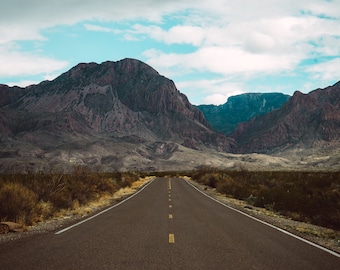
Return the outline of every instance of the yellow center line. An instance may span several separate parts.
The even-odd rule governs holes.
[[[172,208],[172,205],[169,205],[169,208]]]
[[[171,179],[169,177],[168,184],[168,189],[171,190]]]
[[[171,214],[169,214],[169,219],[172,219],[173,217],[173,215]]]
[[[169,243],[175,243],[174,234],[169,234]]]

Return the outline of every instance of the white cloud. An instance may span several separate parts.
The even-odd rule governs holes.
[[[313,74],[314,78],[319,79],[325,81],[331,81],[329,80],[339,81],[340,60],[340,58],[336,58],[329,61],[317,64],[307,68],[307,72],[309,72]]]
[[[103,0],[99,1],[85,0],[52,0],[48,1],[42,0],[32,0],[28,1],[16,0],[10,0],[1,4],[2,13],[0,19],[0,25],[4,25],[11,28],[16,26],[36,28],[35,31],[59,25],[69,25],[84,21],[94,20],[107,21],[117,21],[142,18],[149,21],[158,22],[162,21],[162,16],[187,7],[187,3],[184,1],[175,2],[171,1],[145,0],[144,1],[132,0],[123,2],[118,0]],[[20,40],[22,36],[17,36],[15,40]]]
[[[203,71],[226,75],[238,75],[242,74],[248,76],[257,72],[272,73],[291,69],[297,64],[298,60],[294,55],[284,54],[279,55],[269,54],[260,54],[248,52],[239,47],[221,47],[216,46],[212,47],[204,47],[192,53],[186,54],[179,54],[171,53],[167,54],[156,50],[149,50],[143,53],[148,58],[147,62],[151,65],[164,72],[167,76],[171,75],[175,75],[176,70],[178,71],[177,75],[184,72]]]
[[[228,97],[244,93],[244,87],[243,83],[239,82],[232,82],[232,80],[222,79],[202,79],[200,80],[184,81],[176,83],[177,88],[182,92],[184,92],[191,97],[194,97],[189,101],[197,105],[204,104],[210,104],[219,105],[223,104],[227,101]]]
[[[112,33],[116,32],[112,29],[108,27],[105,27],[92,24],[86,24],[84,25],[87,30],[92,31],[105,32],[109,32],[107,33],[114,32]]]
[[[13,86],[26,87],[31,85],[35,85],[41,83],[41,81],[33,80],[20,80],[18,81],[14,81],[5,83],[9,86]],[[59,72],[58,74],[47,74],[43,76],[44,80],[48,80],[51,81],[60,76]]]
[[[340,1],[338,0],[332,0],[330,1],[310,1],[308,4],[308,10],[313,14],[320,16],[325,16],[335,18],[340,18],[339,8],[340,4]]]
[[[2,24],[4,25],[0,25],[0,45],[3,44],[9,43],[15,40],[46,40],[39,32],[37,28],[36,27],[20,26],[17,25],[13,26],[6,26],[6,24]]]
[[[40,83],[40,82],[32,80],[19,80],[21,81],[13,82],[9,82],[5,84],[9,86],[14,86],[23,87],[23,88],[31,85],[35,85]]]
[[[164,30],[159,26],[144,26],[139,24],[135,24],[130,34],[136,34],[138,35],[145,34],[154,39],[158,41],[164,42],[168,44],[191,44],[195,46],[199,46],[202,42],[205,37],[206,30],[201,27],[196,26],[184,25],[177,25],[172,27],[168,30]]]
[[[340,1],[302,0],[289,0],[283,1],[261,0],[256,1],[248,0],[204,0],[200,1],[188,0],[184,1],[134,0],[127,1],[109,0],[94,1],[90,0],[33,0],[29,1],[11,0],[1,4],[0,31],[0,76],[7,76],[37,74],[50,74],[68,66],[67,62],[54,59],[33,52],[25,52],[20,48],[12,47],[15,41],[26,40],[48,42],[42,31],[60,25],[64,26],[82,22],[87,30],[121,35],[127,40],[144,40],[151,39],[159,42],[143,54],[147,62],[161,73],[169,77],[177,76],[197,72],[210,72],[227,77],[241,77],[245,80],[249,77],[284,72],[292,72],[304,60],[315,57],[338,56],[340,52],[339,39]],[[307,69],[308,72],[320,78],[338,77],[339,59],[320,64]],[[217,92],[221,84],[210,82],[210,87],[204,95],[220,98],[228,94]],[[173,44],[188,44],[194,47],[190,52],[171,50]],[[118,29],[102,26],[102,23],[120,22],[122,27]],[[167,51],[155,46],[167,44]]]
[[[29,75],[46,74],[60,70],[68,66],[68,61],[61,61],[54,59],[34,54],[21,52],[17,51],[12,51],[5,47],[0,47],[0,76],[8,76],[8,77],[20,75]]]
[[[204,98],[203,103],[204,101],[204,104],[220,105],[226,103],[226,102],[228,98],[228,96],[226,96],[219,94],[213,94],[211,95],[210,95]]]

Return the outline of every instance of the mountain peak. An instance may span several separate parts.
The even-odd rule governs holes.
[[[211,130],[208,123],[201,112],[189,102],[186,96],[178,91],[173,81],[163,76],[146,64],[137,60],[128,58],[117,62],[108,61],[100,64],[94,63],[80,63],[52,81],[46,81],[28,88],[18,90],[20,94],[13,96],[7,86],[4,91],[0,91],[0,126],[0,132],[4,133],[15,140],[22,139],[21,144],[34,141],[32,148],[38,147],[37,152],[46,154],[57,146],[61,147],[71,139],[86,136],[96,141],[106,138],[132,144],[136,142],[150,143],[161,142],[169,142],[195,149],[213,149],[221,151],[230,151],[233,141]],[[60,137],[52,141],[48,138],[56,136]],[[154,148],[146,147],[147,151]]]
[[[144,62],[141,61],[137,59],[129,58],[125,58],[121,60],[116,62],[115,63],[122,69],[130,71],[137,70],[135,71],[146,70],[152,73],[158,74],[158,72],[153,68]]]

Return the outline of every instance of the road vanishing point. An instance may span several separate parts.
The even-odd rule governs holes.
[[[156,178],[128,199],[72,226],[53,232],[35,235],[10,242],[0,243],[0,269],[39,269],[43,270],[52,269],[139,269],[155,270],[170,269],[202,269],[206,270],[215,269],[258,269],[283,270],[292,269],[315,270],[340,269],[340,255],[302,240],[223,205],[199,191],[183,178]]]

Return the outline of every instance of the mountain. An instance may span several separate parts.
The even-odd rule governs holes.
[[[340,81],[336,84],[324,89],[318,89],[306,94],[296,91],[292,97],[281,107],[262,116],[256,117],[248,122],[240,123],[235,132],[230,136],[237,141],[239,153],[248,153],[252,152],[263,153],[268,153],[279,152],[288,149],[337,149],[340,145]]]
[[[200,105],[196,107],[202,111],[205,117],[214,129],[227,135],[235,131],[238,123],[248,121],[253,117],[263,115],[270,111],[281,107],[291,96],[280,93],[247,93],[240,95],[229,97],[226,103],[218,106],[212,105]]]
[[[146,64],[134,59],[125,59],[117,62],[91,63],[81,63],[69,70],[52,81],[46,81],[24,88],[0,85],[0,173],[30,172],[69,171],[76,165],[86,165],[96,170],[105,171],[116,171],[137,170],[141,171],[192,170],[203,165],[232,169],[268,170],[275,169],[295,169],[328,168],[339,169],[340,159],[340,117],[339,113],[340,83],[325,89],[318,89],[308,94],[297,92],[286,102],[287,96],[280,94],[247,94],[229,98],[228,102],[221,106],[209,107],[207,118],[213,117],[214,110],[229,111],[225,121],[233,125],[237,122],[247,120],[238,124],[236,130],[228,137],[212,130],[210,125],[203,113],[189,102],[186,96],[179,92],[174,83]],[[216,122],[212,121],[212,126],[216,126]]]
[[[73,164],[84,164],[109,170],[118,169],[152,169],[159,160],[170,161],[175,152],[194,150],[199,151],[218,151],[223,152],[232,151],[233,140],[211,130],[202,112],[190,104],[186,96],[178,91],[173,82],[163,76],[146,64],[134,59],[125,59],[117,62],[91,63],[79,64],[52,81],[45,81],[39,84],[23,88],[0,85],[0,171],[18,170],[20,171],[43,170],[59,168],[63,170],[68,168]]]

